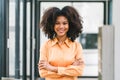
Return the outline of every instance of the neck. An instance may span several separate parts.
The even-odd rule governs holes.
[[[59,36],[61,37],[57,37],[58,41],[58,42],[62,43],[66,40],[67,36]]]

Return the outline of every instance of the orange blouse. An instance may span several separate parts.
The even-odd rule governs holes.
[[[53,67],[54,66],[58,67],[58,71],[57,73],[55,72],[44,70],[46,69],[39,70],[40,76],[46,79],[47,80],[77,80],[77,76],[81,76],[83,72],[84,66],[84,62],[82,65],[78,66],[73,66],[72,63],[77,59],[81,59],[83,62],[82,48],[80,44],[81,43],[75,42],[77,41],[72,42],[71,40],[67,38],[63,44],[59,45],[58,42],[57,38],[52,39],[54,40],[50,40],[46,41],[44,45],[43,44],[40,50],[40,60],[45,60],[49,62],[49,65],[50,63]]]

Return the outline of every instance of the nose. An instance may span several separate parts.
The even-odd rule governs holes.
[[[60,24],[60,28],[63,28],[65,26],[62,24]]]

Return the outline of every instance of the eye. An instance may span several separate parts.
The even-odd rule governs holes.
[[[67,25],[68,23],[69,22],[64,22],[63,25]]]
[[[55,24],[57,25],[61,23],[57,22]]]

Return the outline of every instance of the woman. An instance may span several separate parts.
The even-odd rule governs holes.
[[[73,7],[69,6],[66,6],[60,10],[59,8],[55,7],[50,8],[46,10],[42,18],[42,20],[40,26],[49,39],[42,46],[40,50],[40,58],[38,66],[39,72],[41,77],[45,78],[47,80],[77,80],[77,76],[81,76],[83,74],[84,64],[82,52],[82,48],[80,43],[74,40],[80,35],[80,34],[82,31],[82,22],[78,13]]]

